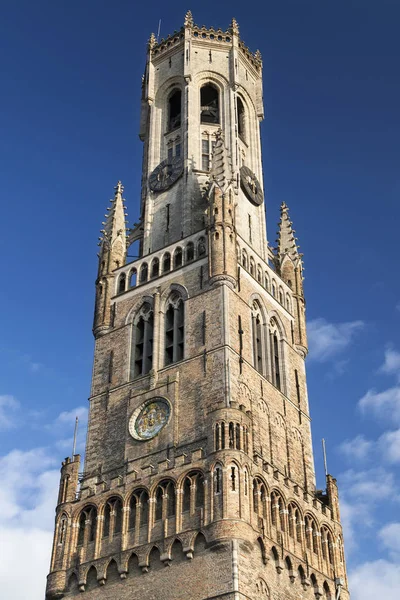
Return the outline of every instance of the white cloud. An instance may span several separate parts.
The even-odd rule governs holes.
[[[368,440],[362,435],[357,435],[356,437],[350,440],[346,440],[340,444],[339,449],[342,453],[352,460],[356,460],[361,461],[366,459],[370,452],[372,448],[374,443],[372,441]]]
[[[397,600],[400,596],[400,565],[383,559],[374,561],[366,562],[358,566],[349,573],[349,584],[352,600],[375,600],[383,598],[386,600]]]
[[[11,395],[0,395],[0,430],[10,429],[16,425],[15,416],[16,412],[20,406],[18,401]]]
[[[385,548],[390,552],[394,559],[400,559],[400,523],[398,522],[387,523],[384,527],[382,527],[378,533],[378,537]]]
[[[380,367],[380,372],[388,374],[395,374],[399,379],[400,375],[400,353],[392,348],[387,348],[385,351],[385,357],[384,364]]]
[[[396,429],[398,430],[388,431],[381,435],[378,441],[379,448],[383,455],[386,460],[390,463],[400,463],[400,429]]]
[[[76,417],[78,416],[79,422],[86,424],[88,415],[88,411],[86,407],[81,406],[76,408],[68,411],[61,412],[55,420],[53,425],[57,426],[61,426],[65,427],[65,425],[70,425],[74,426]]]
[[[54,468],[58,462],[48,449],[36,448],[28,451],[14,450],[0,458],[0,479],[2,483],[0,490],[0,532],[1,546],[4,550],[0,562],[1,597],[5,600],[25,600],[27,596],[27,582],[29,582],[29,600],[41,600],[44,596],[45,581],[49,565],[54,523],[54,510],[56,505],[59,476],[59,470]],[[21,577],[21,564],[24,564],[24,577]]]
[[[400,423],[400,386],[395,386],[381,392],[377,392],[374,390],[370,390],[359,400],[358,405],[362,412],[366,413],[369,412],[380,418],[385,418],[392,422]]]
[[[394,501],[398,500],[394,474],[380,467],[358,471],[351,469],[340,476],[340,492],[341,496],[340,509],[347,554],[355,555],[354,551],[359,545],[362,538],[371,534],[372,528],[375,523],[375,509],[383,502]]]
[[[389,497],[394,497],[396,492],[394,476],[392,472],[388,471],[381,467],[369,469],[368,470],[356,471],[352,469],[345,472],[341,477],[342,486],[345,486],[346,495],[355,500],[363,500],[368,499],[368,503],[371,504],[376,501],[381,501]]]
[[[309,355],[312,360],[324,362],[346,350],[353,340],[356,334],[362,330],[364,326],[363,321],[356,321],[340,323],[329,323],[325,318],[317,318],[309,322],[307,327],[309,347]]]

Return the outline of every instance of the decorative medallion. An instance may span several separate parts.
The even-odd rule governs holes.
[[[263,201],[263,194],[261,186],[255,174],[246,166],[242,166],[240,169],[240,179],[241,187],[247,197],[253,204],[257,205],[261,205]]]
[[[171,410],[168,402],[165,398],[159,397],[155,397],[138,407],[132,415],[129,422],[129,431],[133,438],[142,441],[150,440],[155,437],[168,422]]]
[[[165,190],[172,186],[183,173],[183,161],[182,157],[175,157],[163,160],[152,172],[149,177],[149,187],[154,192],[160,192]]]

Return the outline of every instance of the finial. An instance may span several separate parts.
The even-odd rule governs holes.
[[[193,13],[189,10],[188,10],[185,16],[184,25],[185,27],[189,27],[190,28],[194,26],[194,22],[192,14]]]
[[[157,44],[157,40],[156,37],[154,33],[151,33],[150,37],[148,41],[148,45],[149,49],[155,48],[153,47]]]
[[[121,181],[118,181],[118,182],[114,189],[115,189],[116,194],[122,194],[124,190],[123,186]]]
[[[231,25],[231,29],[233,34],[239,35],[239,27],[238,23],[235,18],[232,18]]]
[[[262,62],[262,56],[260,50],[257,49],[255,53],[255,57],[258,61]]]

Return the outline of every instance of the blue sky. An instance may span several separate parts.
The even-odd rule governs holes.
[[[310,0],[280,0],[276,2],[202,2],[199,8],[181,2],[144,4],[129,1],[73,0],[66,2],[17,0],[2,5],[0,68],[2,74],[0,123],[0,176],[2,195],[1,273],[0,402],[0,536],[8,549],[0,571],[4,600],[26,598],[15,577],[17,560],[34,545],[37,550],[30,566],[33,600],[42,598],[50,545],[59,463],[70,451],[75,414],[82,416],[79,443],[83,449],[85,417],[94,344],[91,332],[98,231],[116,180],[123,180],[131,224],[137,218],[142,145],[138,138],[140,88],[147,39],[162,18],[161,37],[179,28],[189,7],[197,24],[227,28],[233,15],[238,20],[242,38],[252,50],[260,49],[264,62],[264,95],[266,118],[262,126],[268,236],[274,243],[280,203],[286,200],[304,253],[310,344],[308,379],[319,488],[324,486],[319,439],[327,439],[329,471],[339,479],[346,530],[347,555],[354,599],[397,598],[400,592],[400,338],[400,285],[397,254],[400,185],[399,164],[400,152],[399,5],[396,0],[338,0],[333,3]]]

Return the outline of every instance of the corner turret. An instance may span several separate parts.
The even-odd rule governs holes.
[[[101,231],[102,236],[99,239],[100,252],[99,253],[99,259],[98,276],[96,282],[96,299],[93,332],[96,337],[107,330],[111,325],[111,308],[110,301],[115,292],[114,287],[114,278],[113,271],[125,264],[127,243],[126,232],[126,216],[124,202],[122,195],[123,191],[123,187],[120,180],[115,188],[115,193],[114,198],[110,200],[111,206],[107,208],[106,219],[103,223],[104,227]]]
[[[232,286],[236,286],[236,235],[234,211],[234,199],[237,192],[235,188],[235,179],[230,158],[224,142],[224,137],[222,131],[218,131],[212,158],[210,174],[210,182],[208,194],[209,202],[208,216],[209,226],[209,249],[210,259],[209,263],[211,284],[223,280],[228,281]]]
[[[305,303],[303,285],[303,264],[302,255],[298,250],[299,247],[296,242],[295,233],[288,212],[288,207],[284,201],[280,208],[281,217],[279,222],[276,255],[275,261],[277,272],[289,287],[293,290],[293,294],[295,302],[294,310],[295,316],[294,339],[296,345],[298,349],[305,357],[308,351],[305,317]]]

